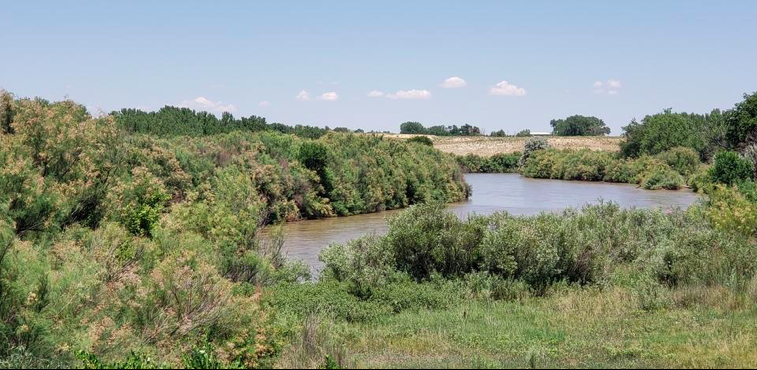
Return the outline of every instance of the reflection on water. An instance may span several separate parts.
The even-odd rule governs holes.
[[[664,208],[687,207],[695,202],[697,198],[696,194],[688,191],[646,191],[634,185],[591,182],[582,182],[530,179],[514,174],[468,174],[465,179],[473,188],[473,196],[468,201],[449,205],[449,209],[460,217],[464,217],[471,213],[487,215],[499,211],[505,211],[518,215],[533,215],[542,212],[552,212],[571,207],[580,207],[588,203],[597,203],[601,200],[614,202],[623,207]],[[318,271],[322,266],[318,259],[319,251],[333,243],[343,243],[361,236],[373,233],[381,234],[387,231],[386,217],[402,210],[397,210],[363,215],[296,222],[285,225],[285,251],[290,259],[303,260]]]

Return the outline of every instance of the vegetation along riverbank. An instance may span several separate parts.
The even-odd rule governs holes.
[[[704,131],[716,120],[664,112],[628,126],[619,154],[586,150],[565,152],[531,140],[520,155],[505,155],[480,164],[552,178],[636,181],[651,188],[687,180],[708,195],[696,207],[668,212],[620,208],[610,203],[520,218],[503,213],[461,219],[445,211],[442,203],[463,199],[470,193],[457,160],[422,141],[404,142],[381,137],[268,124],[260,118],[217,117],[171,107],[155,113],[125,111],[93,118],[77,103],[15,98],[4,92],[0,103],[0,367],[187,368],[336,367],[653,367],[757,367],[757,242],[757,195],[754,160],[757,97],[753,95],[722,116],[718,132]],[[391,218],[386,236],[369,235],[325,250],[320,256],[326,267],[319,279],[313,279],[305,265],[287,260],[282,252],[283,234],[275,229],[264,243],[258,237],[259,226],[290,220],[354,214],[408,206],[407,210]]]

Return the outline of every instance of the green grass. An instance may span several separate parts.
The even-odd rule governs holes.
[[[595,289],[569,289],[541,298],[533,298],[518,302],[474,300],[443,310],[408,311],[369,323],[355,324],[327,321],[321,323],[322,330],[326,331],[330,348],[340,344],[348,366],[362,368],[424,368],[579,367],[583,368],[608,367],[638,368],[645,367],[757,367],[757,308],[744,304],[728,290],[712,288],[691,290],[664,291],[671,308],[649,311],[641,309],[637,295],[626,288],[613,288],[606,291]],[[288,351],[279,365],[291,365]]]

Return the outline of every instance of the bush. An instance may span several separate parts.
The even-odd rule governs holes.
[[[419,144],[433,147],[433,142],[429,137],[425,136],[416,136],[408,140],[409,143],[415,143]]]
[[[671,169],[667,169],[659,168],[645,176],[641,184],[644,189],[651,190],[658,190],[662,189],[669,190],[679,190],[685,183],[684,178],[677,172]]]
[[[730,225],[723,225],[723,232],[710,226],[710,216],[695,209],[688,212],[675,211],[666,213],[648,210],[624,210],[615,205],[586,206],[581,210],[568,210],[560,214],[546,214],[528,217],[516,217],[504,214],[473,218],[467,221],[455,220],[455,216],[435,206],[414,207],[394,219],[386,236],[340,246],[333,246],[322,253],[326,266],[324,273],[327,279],[336,278],[350,291],[366,299],[378,299],[384,303],[396,301],[395,307],[434,306],[435,299],[418,287],[418,298],[410,298],[413,290],[401,276],[406,273],[418,282],[462,279],[473,296],[500,299],[518,299],[533,294],[544,294],[554,283],[603,284],[612,278],[615,269],[628,267],[649,273],[660,283],[671,285],[700,284],[731,284],[734,275],[748,282],[757,272],[757,251],[750,240],[727,232]],[[383,290],[393,286],[407,286],[406,297],[387,298]],[[448,236],[449,230],[457,230],[458,237]],[[362,271],[368,265],[372,272]]]
[[[454,214],[443,211],[444,206],[440,204],[413,206],[401,214],[389,220],[389,231],[386,236],[387,242],[393,252],[398,270],[406,273],[418,280],[429,279],[434,272],[446,277],[460,276],[473,270],[480,257],[476,248],[484,236],[484,226],[474,217],[466,221],[460,221]]]
[[[687,177],[691,175],[697,171],[701,164],[698,153],[692,149],[683,147],[677,147],[661,153],[657,155],[658,159],[667,164],[681,175]]]
[[[731,188],[719,185],[710,192],[709,205],[707,213],[712,223],[721,230],[737,232],[749,236],[757,236],[757,204],[754,199],[748,199],[738,188]],[[750,185],[744,185],[748,188]]]
[[[753,178],[755,171],[753,163],[748,160],[743,158],[736,153],[731,151],[725,151],[716,155],[714,164],[709,171],[712,182],[729,185]]]
[[[464,156],[458,156],[455,158],[465,173],[513,173],[517,172],[519,159],[521,154],[517,152],[516,153],[506,154],[507,153],[496,154],[490,157],[484,157],[473,154],[469,154]]]
[[[638,157],[642,155],[656,155],[680,146],[690,148],[701,154],[706,146],[704,138],[706,123],[706,118],[700,115],[684,113],[673,113],[671,109],[667,109],[663,113],[647,116],[639,123],[634,120],[628,126],[623,127],[625,140],[621,145],[621,153],[626,157]]]
[[[548,140],[546,138],[538,137],[528,139],[525,143],[524,150],[519,161],[519,166],[523,166],[531,155],[532,154],[537,151],[549,149],[550,147]]]

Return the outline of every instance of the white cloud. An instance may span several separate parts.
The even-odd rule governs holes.
[[[337,101],[339,98],[337,93],[335,92],[327,92],[318,97],[319,100],[330,101]]]
[[[339,98],[337,92],[327,92],[315,98],[315,100],[329,101],[335,101]],[[302,90],[295,98],[300,101],[309,101],[313,100],[311,97],[309,92]]]
[[[418,90],[414,89],[412,90],[400,90],[395,93],[391,94],[387,94],[386,96],[391,99],[431,99],[431,92],[427,90]]]
[[[259,104],[260,107],[267,107],[271,106],[271,102],[267,101],[261,101]]]
[[[521,97],[526,95],[526,91],[525,89],[509,83],[506,81],[501,81],[489,90],[490,95],[510,96]]]
[[[366,95],[369,97],[373,98],[377,98],[384,97],[386,94],[384,92],[376,90],[373,90]]]
[[[467,82],[463,79],[459,77],[455,76],[453,77],[447,78],[440,86],[444,88],[461,88],[467,86]]]
[[[594,88],[593,93],[601,95],[615,95],[619,94],[619,91],[622,87],[620,80],[610,79],[604,82],[602,81],[595,81],[593,85]]]
[[[302,101],[306,101],[310,100],[310,96],[308,92],[304,90],[300,91],[296,97],[296,100]]]
[[[235,105],[229,104],[225,104],[219,100],[218,102],[210,100],[204,97],[198,97],[194,99],[182,101],[179,106],[185,108],[189,108],[195,110],[202,111],[206,111],[212,113],[219,113],[228,112],[233,113],[236,109]]]

